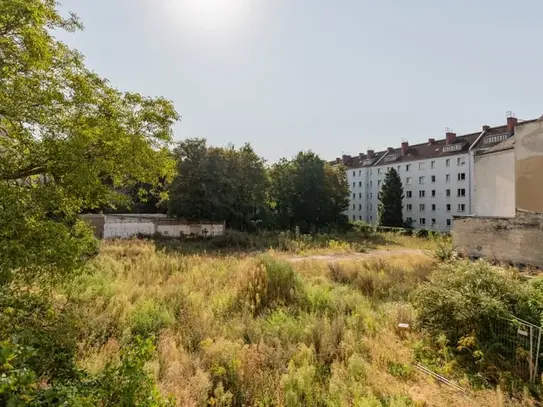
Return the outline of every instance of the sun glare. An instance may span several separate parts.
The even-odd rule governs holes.
[[[227,31],[238,28],[249,13],[251,0],[170,0],[172,15],[175,19],[185,27],[202,34],[209,33],[219,33],[223,34]]]

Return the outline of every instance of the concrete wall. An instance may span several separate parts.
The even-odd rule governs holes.
[[[494,261],[543,267],[543,215],[519,212],[515,218],[464,217],[457,217],[454,221],[454,228],[452,232],[454,246],[460,254],[469,257],[484,258]]]
[[[515,217],[515,154],[513,149],[494,153],[490,153],[479,156],[475,156],[475,190],[476,188],[474,210],[476,216],[489,217]]]
[[[543,213],[543,120],[539,120],[534,122],[517,125],[515,133],[515,153],[516,165],[515,169],[516,181],[516,205],[517,209],[531,212]]]
[[[116,214],[112,215],[91,214],[87,215],[81,215],[81,218],[89,222],[94,228],[96,237],[101,239],[124,238],[134,237],[139,235],[150,236],[157,234],[167,237],[176,237],[194,235],[214,236],[223,235],[225,231],[224,223],[191,223],[184,221],[167,217],[163,215],[137,215],[133,214],[119,215]]]

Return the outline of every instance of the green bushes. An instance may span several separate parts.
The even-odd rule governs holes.
[[[540,315],[543,310],[543,302],[537,301],[541,299],[541,294],[531,285],[522,281],[516,273],[495,267],[481,260],[474,263],[467,261],[460,261],[443,264],[429,277],[429,281],[418,288],[413,295],[412,302],[418,313],[419,324],[434,335],[444,334],[451,344],[456,344],[462,338],[479,331],[489,322],[499,317],[509,318],[513,315],[539,325]]]
[[[299,278],[292,268],[290,264],[268,257],[264,257],[250,272],[239,293],[238,298],[242,306],[248,308],[254,315],[258,314],[267,309],[271,309],[279,305],[288,305],[297,303],[304,299],[303,287]]]
[[[172,325],[174,322],[174,316],[163,306],[150,299],[147,299],[137,304],[131,314],[129,320],[129,325],[131,328],[133,335],[140,335],[144,337],[147,337],[158,334],[160,330]]]

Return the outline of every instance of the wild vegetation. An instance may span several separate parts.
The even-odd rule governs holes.
[[[540,400],[540,385],[526,382],[514,364],[500,356],[503,334],[492,329],[493,319],[518,317],[539,325],[543,304],[540,282],[522,280],[516,271],[456,259],[447,237],[403,228],[397,221],[376,229],[362,223],[350,225],[343,214],[349,201],[345,170],[329,165],[310,151],[268,167],[250,146],[221,148],[208,147],[203,140],[185,140],[172,152],[172,124],[180,118],[169,101],[118,90],[85,66],[82,55],[52,37],[55,29],[75,30],[82,27],[76,16],[60,17],[54,0],[0,0],[0,290],[0,405],[13,406],[331,406],[532,405]],[[89,227],[78,219],[79,212],[146,202],[142,189],[151,194],[155,203],[176,216],[226,220],[233,228],[222,238],[152,241],[96,242]],[[463,396],[430,380],[413,367],[418,362],[458,382],[465,390]],[[526,363],[522,348],[514,357]],[[313,258],[315,254],[328,255],[326,262]]]
[[[391,253],[381,257],[340,258],[331,263],[311,259],[292,263],[288,254],[273,252],[253,256],[184,254],[182,244],[165,250],[152,242],[134,240],[104,243],[100,256],[89,263],[87,273],[58,288],[55,295],[57,306],[70,310],[74,320],[85,321],[83,326],[74,325],[58,335],[75,338],[77,365],[91,374],[99,374],[108,366],[118,366],[126,349],[148,337],[157,350],[146,362],[144,371],[153,378],[163,397],[172,396],[178,406],[449,406],[503,406],[532,405],[539,396],[538,387],[513,379],[506,366],[497,364],[476,328],[483,322],[500,315],[516,315],[535,321],[542,310],[541,292],[537,283],[524,282],[511,270],[498,268],[483,262],[472,263],[455,259],[444,263],[430,252]],[[464,395],[427,377],[414,367],[418,362],[455,381],[466,390]],[[399,323],[409,324],[409,329],[398,328]],[[420,238],[410,237],[414,246]]]

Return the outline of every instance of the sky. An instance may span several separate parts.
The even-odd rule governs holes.
[[[480,0],[474,1],[394,0],[61,0],[61,12],[73,11],[81,18],[86,30],[72,34],[59,33],[57,37],[84,53],[88,66],[121,90],[138,92],[150,96],[163,96],[173,101],[182,118],[175,128],[175,139],[202,137],[215,146],[251,144],[259,154],[272,163],[283,157],[291,157],[301,150],[312,150],[328,161],[338,156],[399,146],[403,139],[414,145],[430,138],[443,138],[447,127],[459,135],[479,131],[482,125],[505,125],[507,111],[511,111],[520,119],[531,119],[543,115],[543,55],[541,51],[543,2],[539,0]]]

